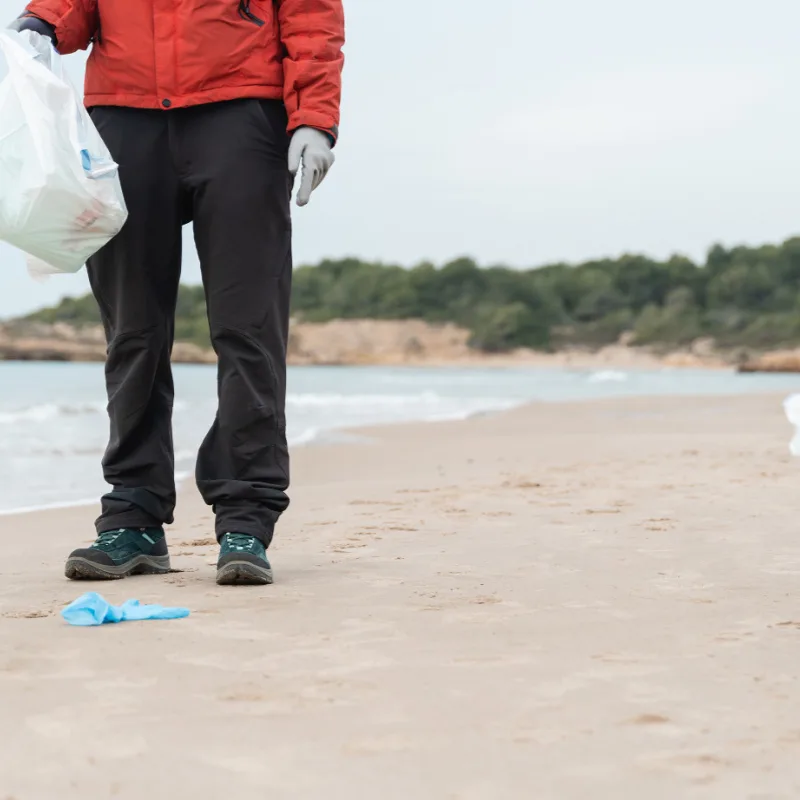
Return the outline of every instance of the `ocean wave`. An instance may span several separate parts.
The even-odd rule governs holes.
[[[0,424],[12,424],[28,422],[41,423],[62,416],[73,416],[105,413],[105,403],[93,402],[76,405],[62,405],[51,403],[36,405],[17,410],[5,411],[0,411]]]
[[[620,382],[624,382],[628,380],[628,376],[627,373],[613,370],[604,370],[592,373],[588,379],[589,383]]]
[[[288,394],[287,399],[287,407],[314,408],[336,406],[352,408],[377,407],[403,407],[411,405],[437,405],[450,400],[435,392],[427,391],[414,394],[360,394],[320,393]]]
[[[292,446],[298,446],[311,443],[315,441],[319,438],[320,433],[319,429],[312,427],[304,429],[304,430],[298,434],[294,435],[288,437],[288,444]]]
[[[59,414],[59,407],[54,404],[42,404],[44,405],[34,406],[17,411],[0,412],[0,424],[12,424],[20,422],[43,422],[56,416]]]
[[[99,502],[97,497],[90,499],[85,499],[52,503],[46,503],[12,508],[0,509],[0,516],[9,516],[33,513],[44,511],[65,509],[89,506],[95,505]]]
[[[518,407],[520,403],[512,400],[502,401],[498,400],[477,405],[473,407],[461,408],[430,415],[419,420],[425,422],[439,422],[464,421],[482,416],[486,416],[502,412],[511,410]]]
[[[69,457],[75,457],[79,458],[90,457],[101,458],[105,451],[105,446],[99,444],[93,447],[89,446],[77,446],[55,447],[43,445],[39,446],[35,444],[28,447],[25,451],[26,456],[37,457],[56,457],[60,458]],[[17,444],[13,443],[11,448],[9,448],[9,452],[16,453]],[[6,448],[0,447],[0,452]]]
[[[35,405],[19,409],[0,411],[0,424],[14,424],[27,422],[40,423],[62,417],[70,417],[88,415],[105,415],[107,406],[103,401],[75,404],[64,404],[48,403]],[[183,401],[175,401],[174,410],[178,412],[188,409],[188,404]]]

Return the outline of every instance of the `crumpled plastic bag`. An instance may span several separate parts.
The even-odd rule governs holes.
[[[64,71],[61,57],[53,48],[49,39],[31,31],[0,30],[0,238],[24,251],[29,270],[34,277],[55,273],[78,271],[88,258],[114,237],[126,222],[127,212],[116,165]]]
[[[98,626],[103,624],[130,621],[155,620],[166,620],[184,618],[190,615],[189,609],[178,607],[165,607],[158,605],[141,605],[138,600],[132,599],[119,606],[110,605],[99,593],[89,592],[78,598],[62,610],[62,617],[70,624],[76,626]]]

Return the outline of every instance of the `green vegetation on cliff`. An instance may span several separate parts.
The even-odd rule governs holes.
[[[671,348],[704,336],[713,337],[721,347],[744,346],[758,348],[800,344],[800,237],[775,246],[712,248],[703,265],[677,255],[662,263],[636,254],[573,265],[557,264],[529,270],[517,270],[499,266],[483,269],[465,257],[438,268],[426,262],[411,269],[346,259],[295,269],[293,315],[309,322],[337,319],[422,319],[432,322],[452,322],[471,330],[473,347],[487,351],[502,351],[522,346],[552,350],[569,344],[596,347],[617,341],[622,334],[630,333],[634,343]],[[201,287],[184,286],[177,308],[176,336],[179,340],[208,344],[204,297]],[[50,323],[61,321],[79,325],[98,323],[98,314],[92,298],[65,299],[57,306],[34,313],[29,319]]]

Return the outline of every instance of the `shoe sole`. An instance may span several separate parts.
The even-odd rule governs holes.
[[[83,557],[72,557],[67,560],[65,568],[65,576],[71,580],[116,580],[134,575],[157,574],[165,574],[171,571],[169,556],[152,556],[140,555],[120,566],[111,566],[99,564]]]
[[[221,585],[268,585],[273,583],[273,574],[271,569],[264,568],[247,561],[230,561],[217,570],[216,584]]]

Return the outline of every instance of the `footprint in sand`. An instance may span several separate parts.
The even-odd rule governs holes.
[[[200,547],[208,547],[217,545],[217,539],[210,537],[206,537],[201,539],[188,540],[177,542],[174,545],[181,547],[191,547],[195,548]]]
[[[670,723],[669,718],[659,714],[649,713],[645,713],[624,722],[624,724],[643,726],[661,725]]]
[[[1,615],[3,618],[16,619],[33,619],[50,617],[54,615],[56,611],[32,610],[29,611],[5,612]]]

